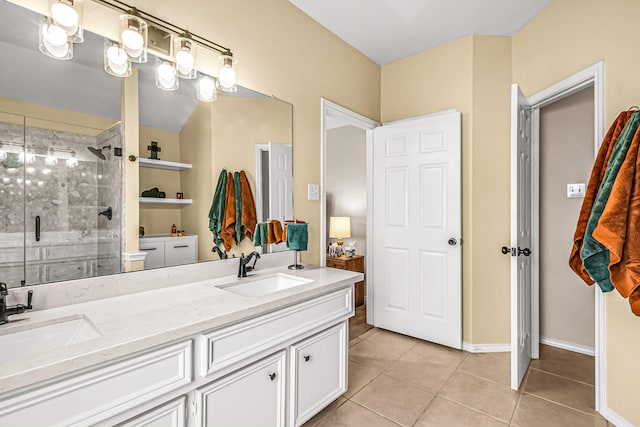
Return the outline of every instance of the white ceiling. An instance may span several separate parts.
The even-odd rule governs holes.
[[[512,36],[549,4],[552,0],[347,0],[288,0],[308,15],[349,44],[380,65],[386,64],[471,34]]]

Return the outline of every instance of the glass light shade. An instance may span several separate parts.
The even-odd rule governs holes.
[[[83,30],[82,26],[83,6],[83,0],[49,0],[49,14],[52,19],[54,24],[63,29],[70,38],[71,42],[79,43],[83,41]]]
[[[157,63],[156,72],[156,86],[162,90],[171,91],[178,89],[178,81],[177,72],[175,64],[164,60],[158,59]]]
[[[104,60],[104,68],[107,73],[116,77],[127,77],[132,74],[132,70],[128,55],[125,50],[116,43],[112,43],[108,41],[105,41]]]
[[[72,152],[70,157],[66,160],[66,166],[69,168],[73,168],[77,167],[78,163],[78,160],[75,152]]]
[[[195,68],[196,54],[196,44],[190,37],[178,37],[174,39],[173,46],[177,72],[180,78],[189,79],[193,79],[197,78],[197,72]]]
[[[52,58],[62,60],[67,60],[73,58],[73,44],[69,42],[67,34],[65,30],[55,24],[48,17],[41,17],[39,28],[39,50],[46,55]]]
[[[226,92],[237,92],[237,61],[230,52],[220,55],[218,59],[219,65],[219,69],[217,83],[217,89]]]
[[[120,31],[122,47],[129,57],[130,61],[138,63],[143,63],[147,62],[148,25],[144,20],[137,16],[132,14],[125,14],[120,16],[121,26]]]
[[[200,78],[197,85],[197,99],[203,102],[214,102],[217,98],[217,93],[216,86],[214,80],[210,77],[205,75]]]
[[[30,149],[24,151],[19,153],[19,161],[24,164],[34,164],[35,162],[35,153]]]
[[[57,165],[58,161],[57,157],[54,154],[53,150],[51,149],[50,148],[47,152],[47,156],[45,158],[45,165],[49,166],[53,166]]]
[[[351,236],[350,217],[330,217],[329,236],[331,238],[338,238],[340,243],[340,239],[352,237]]]

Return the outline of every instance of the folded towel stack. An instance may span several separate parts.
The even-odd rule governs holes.
[[[269,222],[263,222],[256,225],[254,236],[254,246],[260,246],[270,244],[277,244],[283,242],[283,231],[282,224],[277,220],[272,220]]]
[[[141,195],[143,197],[166,198],[166,193],[161,191],[156,187],[152,188],[153,189],[143,191]]]

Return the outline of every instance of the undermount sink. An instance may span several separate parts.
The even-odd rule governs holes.
[[[97,338],[102,336],[101,332],[85,317],[80,315],[56,319],[31,325],[27,323],[21,324],[15,320],[15,326],[11,323],[0,328],[0,363],[28,355],[50,351]]]
[[[287,289],[313,282],[313,280],[298,277],[282,273],[278,273],[267,277],[240,279],[234,282],[220,285],[216,287],[242,296],[251,297],[260,296]]]

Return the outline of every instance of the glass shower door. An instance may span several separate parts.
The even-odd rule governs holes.
[[[24,163],[26,154],[25,149],[24,116],[0,112],[0,268],[0,282],[4,282],[11,288],[25,285],[25,272],[24,201],[24,190],[25,172]]]

